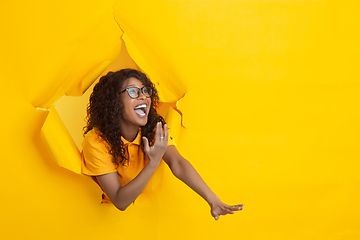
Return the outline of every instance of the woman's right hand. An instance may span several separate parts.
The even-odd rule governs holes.
[[[123,211],[140,195],[156,169],[160,163],[163,156],[167,148],[168,136],[168,130],[165,124],[164,131],[161,123],[157,123],[155,135],[155,143],[151,148],[147,138],[143,137],[144,145],[144,151],[148,157],[148,162],[147,164],[136,177],[127,184],[122,186],[119,180],[118,174],[114,172],[98,176],[96,178],[101,187],[106,194],[117,208]]]
[[[146,137],[142,137],[144,145],[144,151],[148,158],[148,166],[149,164],[152,166],[156,168],[157,168],[160,163],[163,156],[167,148],[168,138],[168,131],[166,123],[163,130],[162,126],[162,122],[158,122],[156,126],[155,139],[154,145],[150,147],[148,139]]]

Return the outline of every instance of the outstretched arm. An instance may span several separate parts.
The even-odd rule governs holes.
[[[164,132],[162,126],[162,125],[159,121],[156,128],[155,141],[154,145],[150,147],[147,139],[143,136],[144,146],[144,150],[149,160],[146,166],[142,170],[134,179],[124,186],[122,187],[116,172],[103,175],[95,177],[103,190],[112,202],[118,209],[124,211],[140,194],[150,179],[154,172],[157,168],[160,162],[167,147],[168,131],[166,125],[164,127]]]
[[[211,209],[211,213],[213,217],[217,220],[220,215],[234,214],[234,211],[238,211],[243,209],[243,204],[231,206],[223,203],[208,186],[195,169],[187,160],[180,155],[175,146],[172,145],[167,147],[167,149],[163,157],[164,161],[168,164],[171,170],[175,176],[186,184],[203,198],[207,201]]]

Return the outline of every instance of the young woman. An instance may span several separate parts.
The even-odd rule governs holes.
[[[167,126],[163,118],[157,114],[156,110],[159,102],[157,91],[154,85],[145,74],[133,69],[123,69],[116,72],[110,72],[101,78],[94,88],[87,111],[88,122],[85,128],[85,137],[83,142],[82,163],[82,170],[83,174],[91,176],[99,185],[110,200],[118,209],[123,211],[145,190],[162,159],[166,162],[175,176],[186,184],[207,201],[210,206],[212,216],[217,220],[220,215],[232,214],[236,211],[243,209],[243,204],[232,206],[224,204],[212,191],[189,162],[181,156],[169,138]]]

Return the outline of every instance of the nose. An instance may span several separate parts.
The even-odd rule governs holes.
[[[146,99],[146,96],[142,93],[144,92],[140,91],[138,99],[139,98],[140,99],[144,99],[142,100]]]

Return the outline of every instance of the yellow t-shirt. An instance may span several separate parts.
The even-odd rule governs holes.
[[[147,159],[140,146],[142,140],[140,130],[134,141],[130,142],[123,138],[122,139],[128,159],[124,165],[120,164],[117,168],[112,160],[113,158],[108,149],[107,144],[103,139],[98,136],[96,129],[93,129],[87,133],[82,143],[83,150],[81,154],[82,160],[82,174],[90,176],[96,176],[103,175],[108,173],[117,172],[121,185],[124,186],[137,176],[147,163]],[[154,190],[160,182],[162,175],[158,167],[142,192],[143,193],[149,192]],[[170,137],[167,145],[175,145],[174,141]]]

